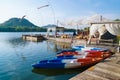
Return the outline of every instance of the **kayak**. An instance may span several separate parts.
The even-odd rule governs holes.
[[[72,46],[73,49],[78,50],[82,50],[80,49],[85,48],[85,46]]]
[[[72,49],[76,50],[80,50],[85,51],[89,50],[102,51],[108,51],[108,49],[107,48],[103,48],[91,47],[79,46],[72,46]]]
[[[110,57],[111,54],[110,53],[97,51],[92,52],[88,51],[88,52],[83,53],[85,54],[81,54],[77,52],[62,52],[64,53],[57,54],[57,58],[62,58],[60,59],[64,58],[68,58],[66,59],[71,58],[85,58],[89,57],[96,58],[97,57],[105,59],[109,57]]]
[[[54,69],[58,69],[56,68],[63,69],[76,68],[85,67],[93,65],[101,61],[103,59],[101,58],[85,58],[81,59],[59,59],[47,60],[43,60],[39,62],[32,65],[34,68],[41,68]]]
[[[57,58],[50,60],[43,60],[36,63],[32,65],[34,68],[38,68],[51,69],[59,69],[57,68],[62,69],[77,68],[84,67],[88,67],[97,63],[111,56],[113,53],[108,50],[109,49],[99,48],[92,47],[76,46],[71,47],[75,49],[69,50],[64,50],[57,52],[56,58],[57,56]]]
[[[69,49],[67,50],[63,50],[56,53],[58,54],[64,52],[75,52],[77,50],[73,49]]]

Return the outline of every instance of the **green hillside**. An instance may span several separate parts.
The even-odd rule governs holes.
[[[19,18],[12,18],[8,20],[1,24],[0,25],[0,32],[35,32],[38,31],[36,32],[41,31],[43,32],[47,30],[42,28],[41,28],[35,25],[28,20],[24,18],[23,19]]]
[[[10,19],[1,24],[0,25],[0,32],[46,32],[47,31],[47,27],[54,27],[58,26],[54,24],[50,24],[43,26],[39,27],[35,25],[31,22],[28,20],[24,18],[23,19],[19,18],[10,18]],[[76,30],[74,29],[66,29],[63,31],[68,32],[73,32]]]
[[[12,18],[8,20],[1,24],[0,25],[2,27],[19,27],[17,26],[26,27],[38,27],[26,19],[24,17],[23,19],[19,18]]]

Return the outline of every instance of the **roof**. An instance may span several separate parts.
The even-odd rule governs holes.
[[[115,24],[120,24],[120,21],[112,21],[108,22],[95,22],[91,23],[91,25],[94,24],[112,24],[110,23]]]

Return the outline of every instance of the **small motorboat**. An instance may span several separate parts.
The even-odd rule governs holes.
[[[60,59],[46,60],[41,61],[32,65],[34,68],[41,68],[54,69],[58,69],[56,68],[63,69],[76,68],[85,67],[93,65],[101,61],[103,59],[101,58],[94,58],[90,57],[92,58],[88,58],[76,59]]]

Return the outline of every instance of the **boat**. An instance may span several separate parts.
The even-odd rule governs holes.
[[[69,49],[65,50],[62,50],[56,53],[59,54],[63,52],[75,52],[77,50],[73,49]]]
[[[96,51],[85,51],[84,53],[82,52],[64,52],[57,54],[57,57],[60,58],[80,58],[93,57],[99,57],[105,59],[111,56],[110,52]]]
[[[77,50],[85,51],[89,50],[102,51],[108,51],[108,49],[106,48],[102,48],[92,47],[80,46],[72,46],[72,49]]]
[[[111,56],[111,54],[114,54],[107,49],[97,48],[91,47],[77,46],[76,46],[73,48],[78,47],[81,49],[79,50],[74,50],[76,49],[68,50],[63,50],[59,52],[57,52],[57,58],[49,60],[43,60],[33,64],[32,67],[36,68],[51,69],[68,69],[75,68],[88,67],[97,63]]]
[[[39,68],[52,69],[64,69],[77,68],[90,66],[95,64],[101,61],[103,59],[101,58],[94,58],[90,57],[92,58],[88,57],[90,58],[75,59],[59,59],[47,60],[43,60],[39,62],[32,65],[34,68]]]
[[[80,49],[85,48],[85,46],[72,46],[72,49],[77,50],[82,50]]]

